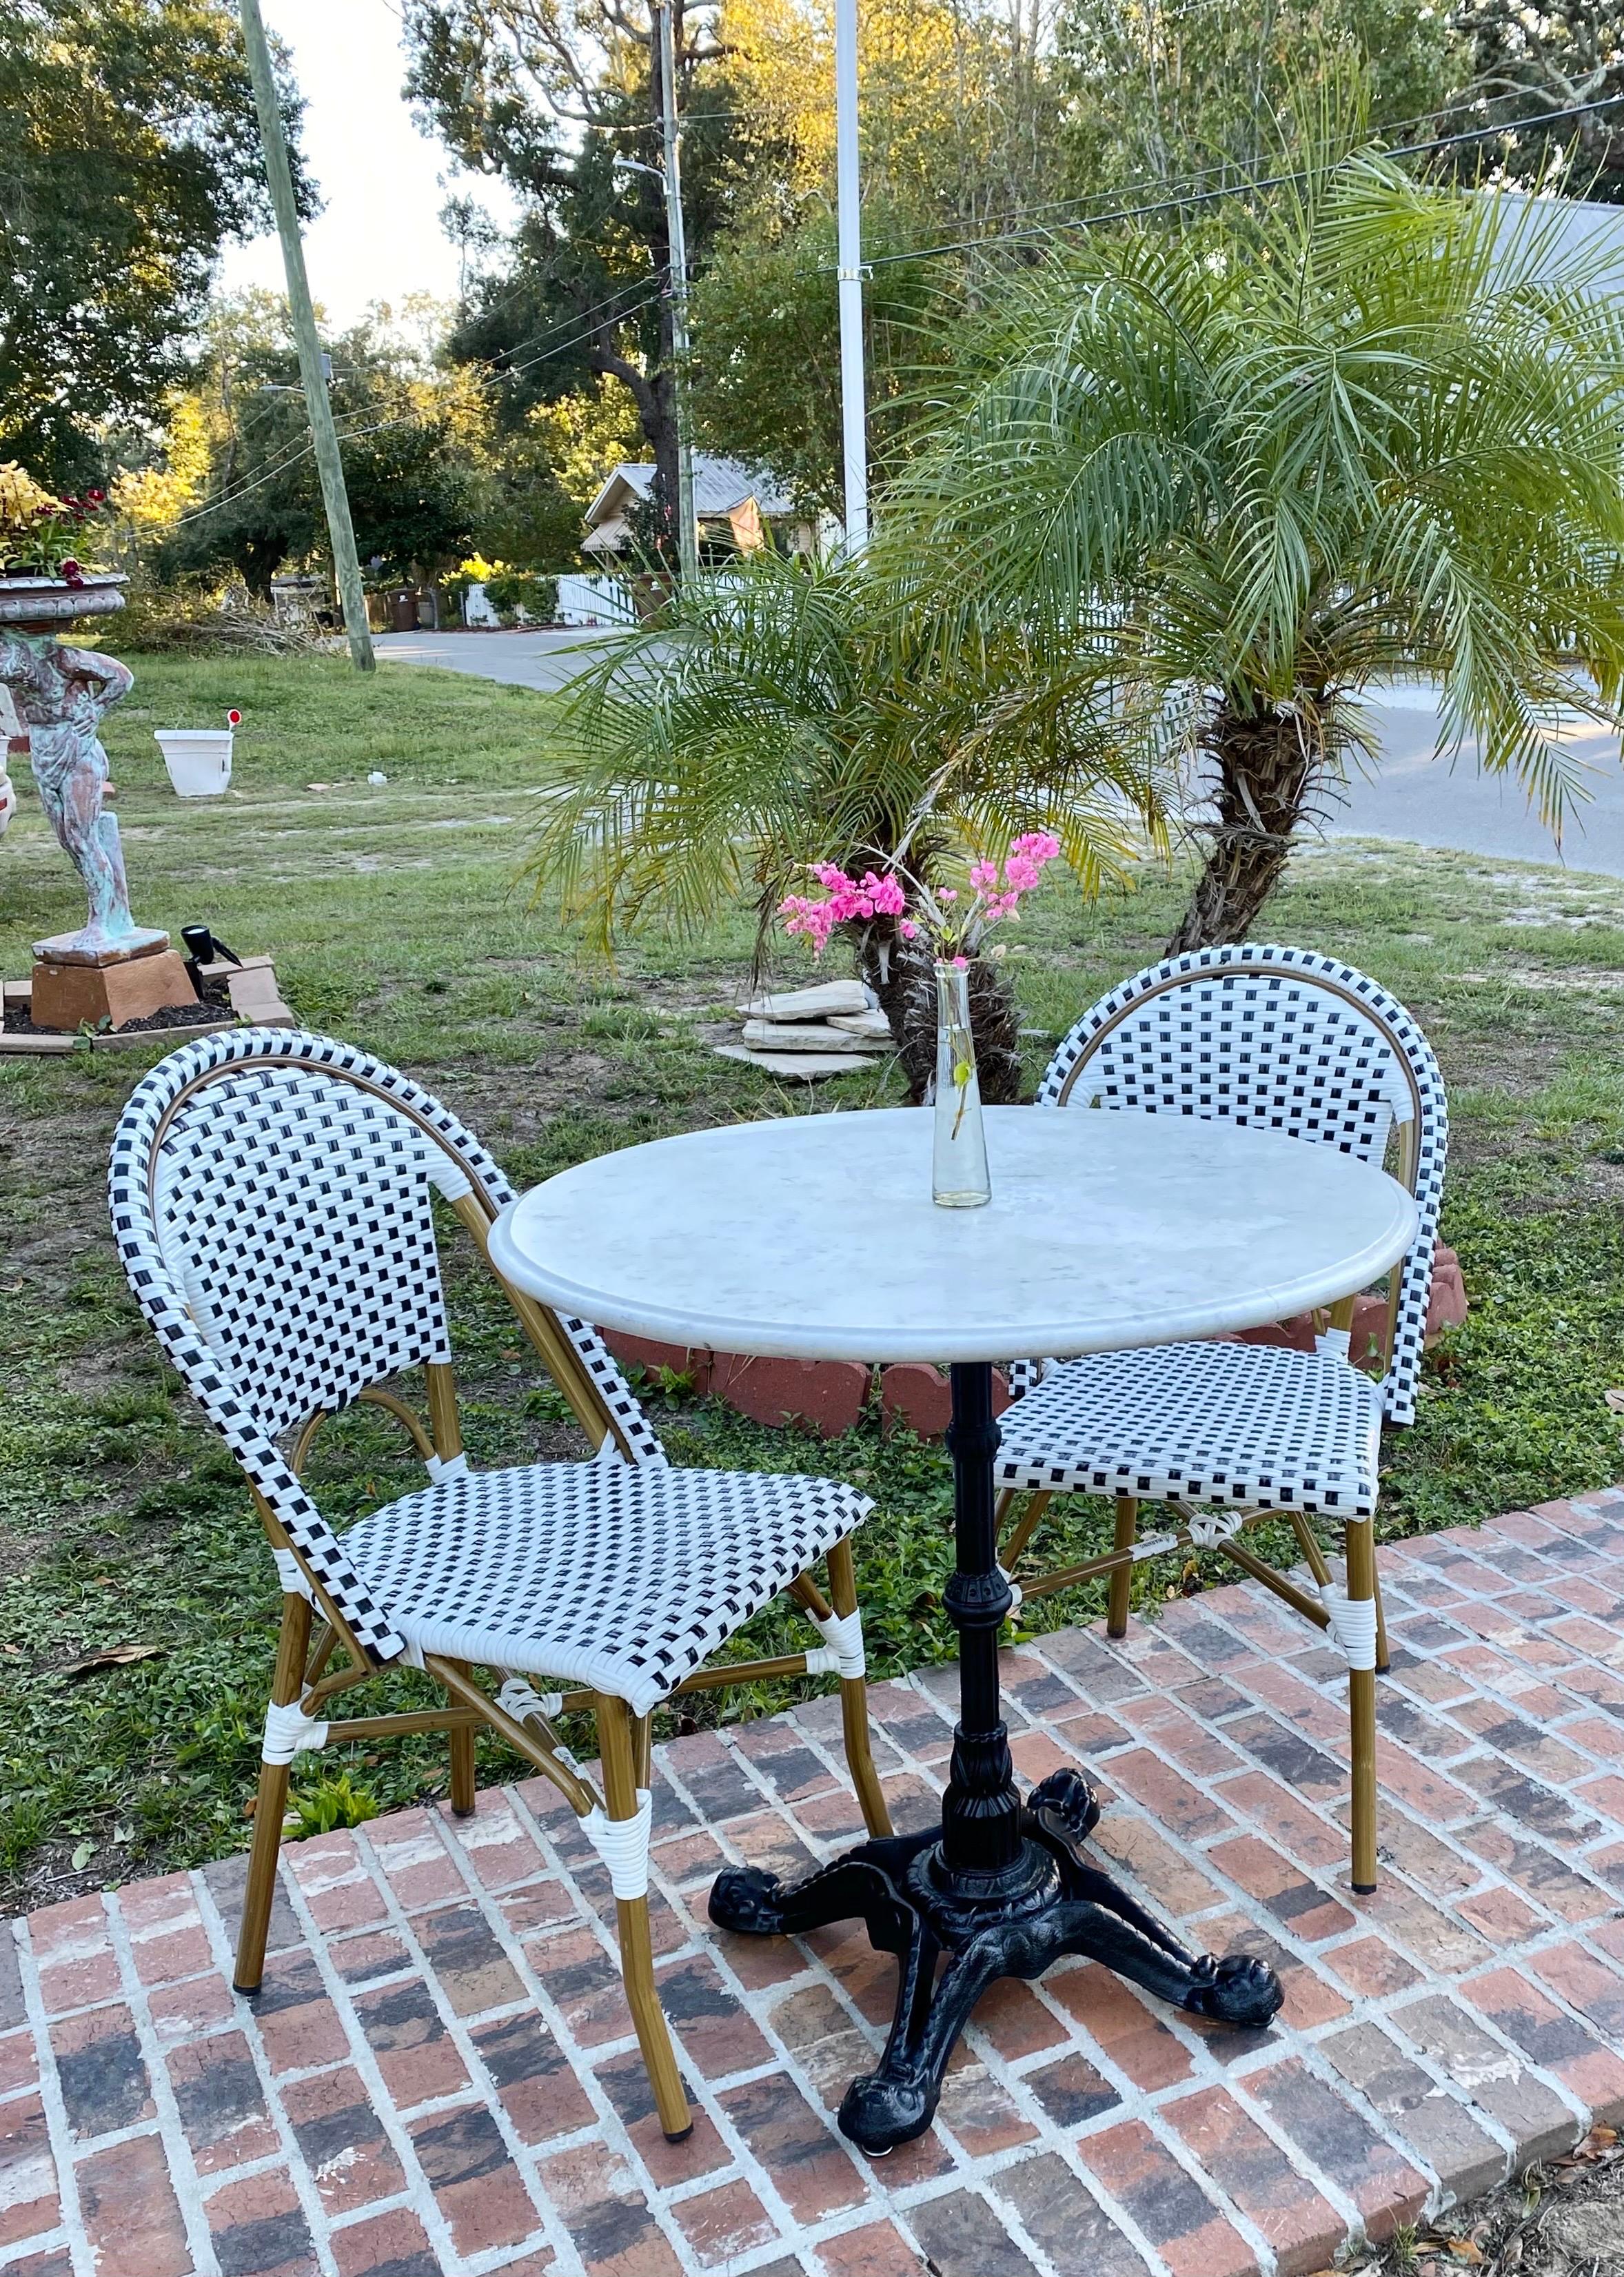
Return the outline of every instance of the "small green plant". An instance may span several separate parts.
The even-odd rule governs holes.
[[[348,1771],[333,1778],[324,1778],[311,1786],[293,1789],[289,1795],[290,1809],[283,1828],[284,1839],[294,1840],[362,1824],[378,1816],[379,1805],[370,1793],[353,1786]]]
[[[16,1870],[42,1844],[47,1831],[44,1807],[36,1797],[24,1798],[0,1815],[0,1866],[9,1872]]]

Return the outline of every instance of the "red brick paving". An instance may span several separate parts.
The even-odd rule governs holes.
[[[675,2147],[661,2137],[616,1977],[604,1875],[543,1783],[484,1794],[471,1821],[419,1809],[287,1851],[263,1995],[249,2003],[228,1989],[241,1859],[41,1910],[0,1937],[0,2277],[1289,2277],[1327,2266],[1348,2237],[1418,2219],[1624,2113],[1624,1643],[1610,1612],[1624,1595],[1624,1493],[1613,1492],[1381,1551],[1397,1660],[1382,1690],[1383,1882],[1374,1898],[1355,1898],[1346,1874],[1346,1722],[1338,1662],[1249,1589],[1210,1591],[1113,1645],[1096,1631],[1064,1630],[1005,1656],[1011,1740],[1028,1773],[1082,1760],[1109,1797],[1096,1847],[1200,1947],[1242,1940],[1281,1969],[1288,2005],[1272,2031],[1235,2036],[1172,2014],[1088,1963],[995,1990],[972,2022],[929,2137],[871,2166],[834,2128],[841,2090],[883,2041],[892,1964],[839,1930],[797,1946],[721,1937],[705,1923],[704,1896],[720,1862],[742,1858],[789,1870],[837,1848],[855,1826],[833,1700],[659,1751],[654,1909],[661,1985],[695,2102],[694,2135]],[[951,1742],[952,1672],[875,1687],[876,1750],[901,1824],[934,1808]]]

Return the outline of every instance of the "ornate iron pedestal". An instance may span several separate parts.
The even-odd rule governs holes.
[[[1268,1964],[1247,1955],[1194,1955],[1083,1855],[1082,1846],[1100,1815],[1094,1794],[1081,1775],[1063,1771],[1047,1777],[1022,1805],[999,1708],[997,1638],[1013,1599],[996,1562],[993,1465],[1000,1435],[992,1412],[992,1367],[980,1362],[952,1367],[953,1419],[948,1439],[955,1467],[957,1564],[944,1602],[961,1638],[961,1708],[940,1830],[865,1842],[791,1889],[757,1869],[732,1869],[719,1876],[708,1903],[712,1920],[729,1930],[794,1935],[845,1918],[862,1917],[873,1946],[898,1958],[896,2018],[879,2068],[848,2088],[838,2118],[843,2133],[867,2153],[883,2154],[930,2126],[950,2052],[978,1999],[1000,1976],[1035,1977],[1062,1953],[1091,1956],[1185,2011],[1247,2027],[1266,2025],[1282,2005],[1281,1985]]]

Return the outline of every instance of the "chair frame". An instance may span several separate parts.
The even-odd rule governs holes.
[[[554,1785],[583,1820],[598,1812],[613,1825],[644,1821],[642,1891],[624,1895],[613,1864],[623,1985],[665,2136],[679,2142],[692,2129],[688,2101],[655,1983],[647,1892],[646,1816],[639,1799],[651,1782],[652,1713],[639,1716],[619,1696],[585,1688],[540,1695],[506,1669],[495,1669],[512,1705],[490,1698],[466,1664],[424,1651],[420,1665],[449,1695],[446,1708],[327,1720],[327,1704],[388,1668],[357,1634],[313,1565],[290,1539],[258,1485],[249,1489],[283,1580],[284,1598],[270,1709],[314,1723],[321,1736],[297,1743],[322,1747],[442,1730],[449,1735],[451,1809],[464,1817],[476,1809],[475,1737],[483,1723]],[[301,1057],[297,1032],[231,1037],[232,1050],[183,1083],[166,1104],[146,1149],[145,1208],[156,1225],[162,1144],[179,1112],[211,1084],[256,1068],[309,1068],[372,1095],[417,1128],[461,1172],[469,1190],[447,1202],[511,1305],[524,1335],[596,1451],[610,1437],[624,1458],[636,1458],[625,1422],[554,1312],[507,1283],[489,1256],[488,1230],[513,1192],[482,1147],[438,1102],[391,1069],[380,1082],[367,1055],[320,1037],[321,1059]],[[233,1984],[253,1995],[261,1986],[294,1751],[282,1761],[263,1760]],[[372,1384],[355,1396],[394,1416],[425,1463],[451,1464],[464,1452],[455,1375],[450,1362],[426,1361],[423,1366],[427,1421],[399,1395]],[[840,1673],[843,1748],[868,1834],[889,1835],[893,1829],[870,1748],[866,1678]],[[813,1651],[694,1669],[660,1704],[697,1693],[827,1671],[832,1654]],[[807,1570],[784,1591],[818,1624],[848,1619],[858,1611],[850,1536],[827,1550],[827,1597]],[[594,1714],[600,1753],[602,1797],[569,1755],[552,1719],[569,1711]],[[288,1466],[296,1480],[331,1410],[316,1409],[296,1431]]]
[[[1397,1146],[1394,1174],[1413,1197],[1430,1206],[1410,1256],[1425,1247],[1429,1282],[1448,1127],[1441,1078],[1430,1101],[1417,1072],[1417,1060],[1436,1077],[1429,1046],[1401,1006],[1363,974],[1312,952],[1270,945],[1245,944],[1186,954],[1140,972],[1089,1009],[1057,1049],[1040,1093],[1040,1103],[1064,1108],[1108,1039],[1156,997],[1186,988],[1208,975],[1276,977],[1287,971],[1305,987],[1340,999],[1383,1037],[1409,1095],[1410,1116],[1395,1121],[1387,1143]],[[1261,1558],[1238,1537],[1250,1526],[1288,1522],[1316,1586],[1330,1592],[1336,1583],[1307,1512],[1226,1504],[1222,1533],[1187,1502],[1170,1504],[1182,1523],[1172,1532],[1140,1539],[1138,1496],[1117,1496],[1111,1551],[1033,1576],[1018,1573],[1018,1565],[1051,1502],[1067,1491],[1004,1488],[996,1505],[1000,1562],[1025,1601],[1108,1576],[1107,1636],[1120,1640],[1128,1631],[1133,1568],[1151,1557],[1212,1548],[1323,1633],[1333,1628],[1328,1608]],[[1352,1884],[1357,1893],[1370,1894],[1377,1885],[1376,1678],[1390,1669],[1390,1652],[1375,1552],[1374,1517],[1349,1516],[1344,1522],[1345,1595],[1352,1605],[1374,1608],[1374,1664],[1349,1666],[1352,1777]],[[1407,1378],[1395,1382],[1394,1361],[1404,1294],[1402,1262],[1392,1268],[1380,1344],[1384,1403],[1391,1420],[1411,1420],[1424,1305]],[[1321,1349],[1346,1355],[1358,1291],[1315,1315]],[[1013,1388],[1023,1391],[1032,1383],[1031,1362],[1012,1370]]]

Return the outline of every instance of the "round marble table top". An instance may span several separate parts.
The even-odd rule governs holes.
[[[507,1207],[491,1232],[492,1260],[515,1285],[568,1316],[672,1344],[744,1354],[888,1362],[1003,1360],[1024,1355],[1067,1356],[1211,1334],[1272,1321],[1361,1290],[1404,1254],[1417,1228],[1413,1200],[1390,1175],[1329,1147],[1216,1122],[1135,1113],[1021,1107],[986,1110],[993,1200],[980,1209],[941,1209],[931,1201],[932,1112],[910,1108],[808,1115],[706,1130],[609,1153],[559,1174]]]

